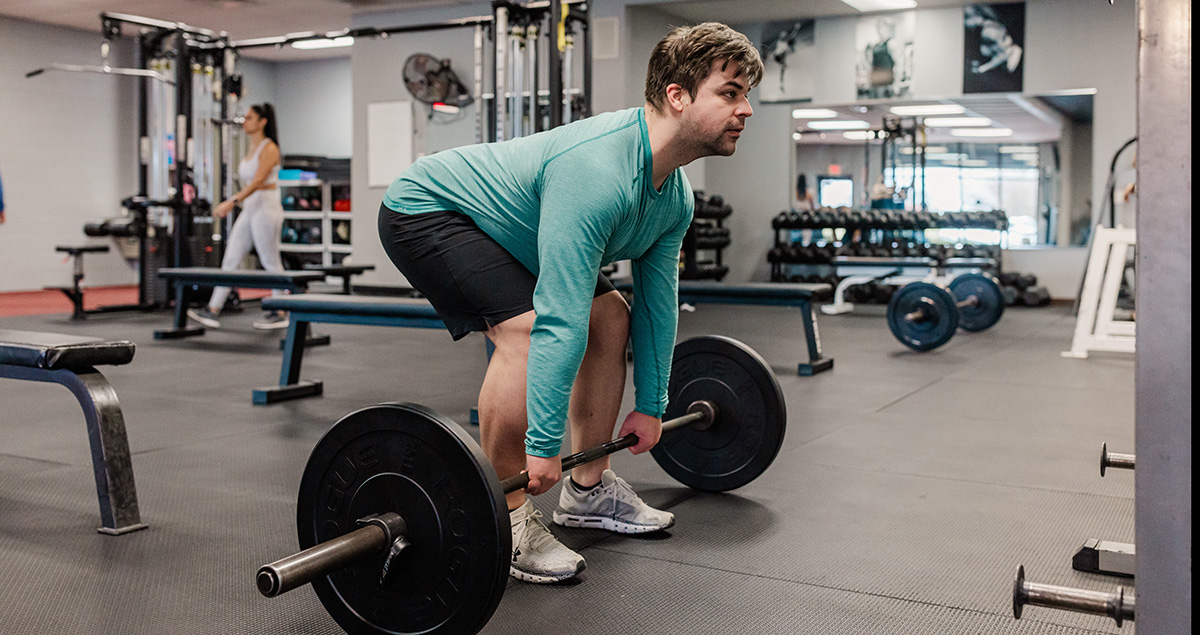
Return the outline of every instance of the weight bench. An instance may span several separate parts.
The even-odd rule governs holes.
[[[285,339],[279,386],[253,389],[253,404],[261,405],[318,395],[323,393],[323,381],[300,381],[300,371],[307,338],[301,336],[313,322],[400,327],[431,328],[444,328],[444,323],[427,300],[422,299],[370,296],[352,296],[325,294],[302,294],[288,296],[264,298],[261,306],[266,310],[289,311],[290,321]]]
[[[94,366],[127,364],[133,359],[135,345],[128,341],[106,341],[93,338],[0,329],[0,378],[57,383],[66,387],[75,395],[85,414],[102,523],[98,531],[110,535],[119,535],[146,528],[140,517],[130,456],[123,416],[116,394],[107,380]]]
[[[832,368],[834,359],[822,357],[818,328],[812,305],[813,301],[827,299],[832,286],[822,283],[747,283],[735,284],[696,280],[680,280],[678,284],[678,298],[681,303],[696,304],[710,303],[723,304],[794,306],[801,310],[809,361],[798,364],[797,375],[810,376]],[[612,280],[616,289],[623,292],[632,292],[633,286],[630,280]]]
[[[186,290],[193,286],[226,286],[240,288],[271,289],[282,289],[295,293],[306,291],[308,283],[324,280],[325,274],[320,271],[286,271],[273,273],[261,270],[224,270],[217,268],[196,267],[166,268],[158,270],[158,276],[174,283],[175,299],[174,328],[169,330],[155,330],[154,339],[173,339],[201,335],[206,331],[202,326],[187,326],[187,312]],[[327,338],[314,338],[308,344],[329,343]]]
[[[47,287],[45,289],[61,291],[72,303],[73,307],[72,320],[84,320],[87,314],[102,312],[102,310],[84,310],[83,305],[83,290],[80,285],[84,277],[83,264],[83,253],[105,253],[111,250],[107,245],[84,245],[82,246],[56,246],[54,251],[65,253],[74,260],[73,265],[73,285],[69,287]]]
[[[375,269],[374,265],[334,265],[326,266],[314,264],[306,264],[302,269],[306,271],[320,271],[326,276],[342,278],[343,293],[349,296],[352,292],[351,281],[351,276],[361,274],[366,271]]]

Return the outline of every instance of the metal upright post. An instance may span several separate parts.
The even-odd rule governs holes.
[[[507,88],[506,75],[508,71],[507,65],[508,37],[509,28],[508,23],[508,7],[501,5],[496,5],[494,11],[494,45],[495,51],[493,81],[493,105],[496,115],[494,119],[494,141],[501,141],[505,140],[507,121],[506,110],[507,106],[505,93]]]
[[[563,109],[562,105],[564,97],[563,84],[562,52],[560,49],[561,43],[559,31],[559,25],[562,21],[562,6],[560,0],[550,0],[550,12],[548,62],[548,80],[550,129],[556,128],[563,123]]]
[[[1191,136],[1191,2],[1187,0],[1142,0],[1136,4],[1138,29],[1138,92],[1137,247],[1135,399],[1137,473],[1135,495],[1137,614],[1139,632],[1161,635],[1183,635],[1192,633],[1192,398],[1191,377],[1192,261]],[[1120,10],[1120,3],[1115,7],[1101,5],[1104,10]]]

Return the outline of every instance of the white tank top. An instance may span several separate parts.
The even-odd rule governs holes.
[[[250,183],[254,179],[259,167],[259,156],[263,148],[266,146],[269,139],[264,139],[250,155],[245,157],[240,161],[238,169],[238,176],[242,185],[244,186]],[[267,178],[266,184],[275,184],[280,170],[280,166],[277,162]]]

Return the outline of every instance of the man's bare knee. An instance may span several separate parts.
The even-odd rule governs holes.
[[[594,343],[607,347],[617,347],[623,350],[629,337],[630,323],[630,314],[629,307],[624,298],[619,292],[614,291],[603,294],[594,299],[589,326],[589,344]]]

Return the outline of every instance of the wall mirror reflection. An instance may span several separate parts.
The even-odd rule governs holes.
[[[791,117],[793,208],[846,207],[947,213],[1005,211],[1009,220],[1009,230],[1000,238],[965,234],[989,230],[957,230],[964,235],[942,236],[945,241],[999,242],[1003,248],[1083,244],[1092,218],[1092,116],[1094,89],[1050,94],[991,93],[932,100],[876,100],[834,105],[796,105]]]

